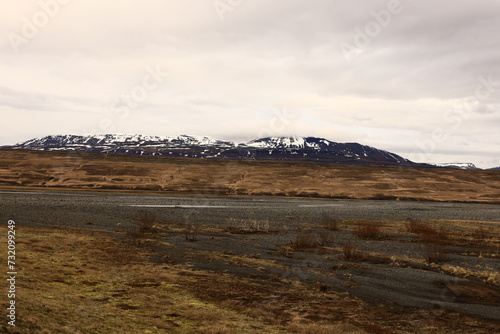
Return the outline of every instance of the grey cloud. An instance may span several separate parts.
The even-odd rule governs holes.
[[[475,108],[474,112],[477,113],[482,114],[486,114],[499,113],[500,111],[500,105],[496,104],[489,104],[481,103]]]
[[[363,32],[366,24],[375,20],[373,13],[385,10],[390,0],[318,0],[311,2],[300,0],[275,1],[249,0],[242,2],[220,20],[211,0],[147,0],[140,2],[88,0],[70,3],[16,55],[5,38],[0,46],[3,51],[0,61],[0,114],[16,111],[21,119],[36,119],[39,123],[26,126],[25,135],[40,134],[39,126],[54,134],[93,129],[120,97],[141,82],[146,66],[159,66],[170,74],[126,119],[113,120],[117,132],[141,132],[155,134],[197,134],[230,139],[252,139],[266,128],[274,116],[266,111],[285,107],[301,113],[281,132],[323,136],[335,141],[358,141],[388,149],[411,148],[419,138],[428,138],[434,129],[451,127],[443,117],[448,109],[468,97],[474,97],[480,76],[492,76],[495,82],[500,82],[500,45],[498,35],[500,2],[491,0],[421,1],[401,0],[402,13],[391,16],[390,24],[380,30],[350,63],[346,61],[340,47],[344,43],[354,44],[353,34],[358,27]],[[469,118],[461,124],[439,154],[460,160],[460,138],[470,137],[479,155],[490,156],[492,151],[498,150],[498,107],[500,100],[500,84],[486,99],[479,101]],[[10,1],[0,13],[0,35],[19,30],[23,17],[30,17],[38,5]],[[41,115],[58,110],[61,121],[51,123]],[[20,136],[3,124],[0,128],[4,138]]]

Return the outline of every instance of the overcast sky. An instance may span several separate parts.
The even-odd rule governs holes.
[[[499,148],[500,142],[500,1],[451,0],[447,1],[307,0],[105,0],[2,0],[0,8],[0,144],[11,144],[51,134],[134,133],[171,136],[180,134],[201,135],[240,142],[265,136],[317,136],[340,142],[357,142],[394,152],[412,160],[430,162],[471,162],[482,168],[500,166]]]

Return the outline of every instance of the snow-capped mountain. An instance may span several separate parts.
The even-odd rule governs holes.
[[[306,138],[302,137],[267,137],[253,140],[247,143],[241,145],[245,145],[249,147],[264,148],[286,148],[290,149],[295,148],[305,148],[310,147],[310,143],[306,141]]]
[[[185,135],[174,137],[106,134],[85,136],[71,135],[47,136],[42,138],[30,140],[7,148],[15,149],[77,151],[107,153],[119,153],[179,157],[257,160],[317,161],[321,162],[390,165],[419,166],[430,166],[422,164],[416,164],[396,154],[386,151],[356,143],[338,143],[323,138],[311,137],[269,137],[252,140],[246,143],[236,144],[229,141],[215,140],[208,137],[190,136]]]
[[[176,137],[136,135],[107,134],[105,135],[90,135],[86,136],[72,135],[47,136],[42,138],[29,140],[11,147],[15,149],[77,151],[107,153],[119,153],[145,155],[163,155],[193,157],[204,157],[217,154],[220,150],[234,147],[234,142],[216,140],[206,137],[181,135]]]
[[[125,135],[108,134],[104,135],[94,135],[82,136],[72,135],[48,136],[38,139],[34,139],[15,145],[16,148],[35,149],[68,148],[108,148],[120,146],[140,147],[163,146],[180,146],[185,145],[208,146],[222,146],[233,147],[234,143],[230,142],[215,140],[208,137],[190,136],[185,135],[174,137],[149,136],[143,135]]]
[[[380,164],[403,165],[410,165],[414,163],[398,155],[392,153],[356,143],[337,143],[323,138],[311,137],[267,137],[249,141],[251,142],[240,144],[234,148],[223,152],[226,157],[243,158],[250,156],[257,160],[301,160],[344,163],[363,163]]]
[[[435,166],[447,168],[462,169],[479,169],[472,163],[462,163],[456,162],[458,163],[442,163],[434,164]]]

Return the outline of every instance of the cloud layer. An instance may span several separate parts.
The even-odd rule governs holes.
[[[418,161],[437,162],[470,161],[482,167],[500,166],[498,129],[500,124],[500,45],[498,13],[500,9],[498,1],[432,1],[428,0],[348,1],[183,0],[107,1],[50,0],[26,1],[5,0],[0,6],[0,111],[0,144],[9,144],[49,134],[130,133],[165,135],[192,134],[241,141],[264,135],[304,135],[321,136],[339,142],[354,141],[389,150]]]

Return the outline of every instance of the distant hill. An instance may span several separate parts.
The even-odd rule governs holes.
[[[42,138],[29,140],[25,142],[2,148],[56,151],[74,151],[108,153],[116,153],[178,157],[250,160],[314,161],[334,163],[432,167],[432,165],[415,163],[394,153],[357,143],[338,143],[323,138],[311,137],[269,137],[256,139],[245,143],[236,144],[230,141],[216,140],[207,137],[191,136],[184,135],[175,137],[171,137],[136,135],[123,135],[108,134],[104,135],[91,135],[87,136],[69,135],[46,136]]]
[[[472,163],[438,163],[440,164],[435,164],[436,166],[441,167],[447,168],[464,169],[480,169],[477,167]]]

